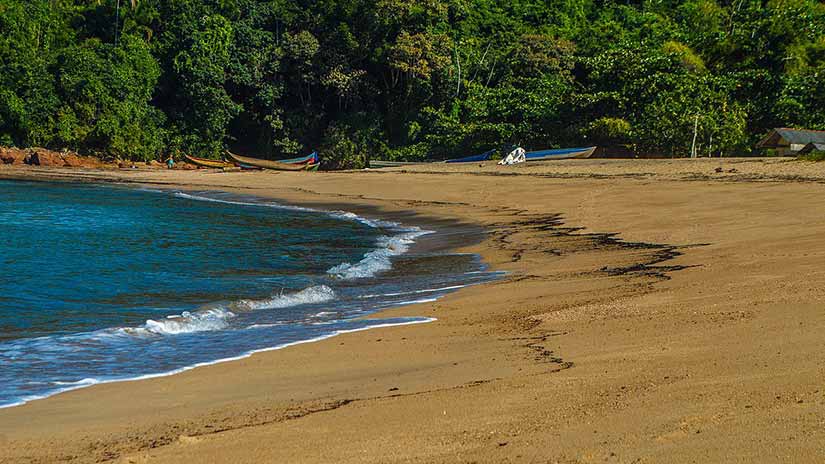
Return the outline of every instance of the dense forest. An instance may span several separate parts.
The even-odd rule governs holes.
[[[218,157],[226,146],[258,157],[280,157],[320,149],[328,168],[362,166],[367,157],[387,159],[445,159],[512,144],[533,148],[591,145],[625,146],[639,152],[681,157],[688,154],[697,123],[699,153],[727,156],[749,154],[758,138],[775,125],[825,129],[825,3],[809,0],[653,0],[647,1],[539,0],[0,0],[0,146],[66,148],[105,157],[155,159],[170,153]]]

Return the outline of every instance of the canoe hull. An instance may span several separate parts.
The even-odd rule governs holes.
[[[309,155],[302,157],[292,158],[288,159],[276,160],[281,163],[294,164],[318,164],[319,160],[317,153],[318,152],[314,152]]]
[[[592,147],[559,149],[528,152],[525,155],[526,161],[541,161],[567,159],[585,159],[591,157],[595,151],[597,147]]]
[[[310,164],[311,163],[297,164],[293,164],[276,161],[265,160],[237,155],[231,152],[227,151],[227,155],[237,164],[243,166],[249,166],[266,169],[282,171],[303,171],[312,170],[313,165],[317,169],[318,163]]]
[[[492,158],[492,157],[496,150],[491,150],[479,155],[465,157],[461,158],[446,160],[445,163],[458,163],[477,162],[486,161]]]
[[[231,167],[235,164],[220,160],[214,160],[195,157],[188,155],[184,155],[185,159],[189,162],[198,166],[210,168],[222,168]]]

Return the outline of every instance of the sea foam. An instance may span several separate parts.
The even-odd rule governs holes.
[[[147,333],[162,335],[173,335],[198,332],[222,330],[228,327],[231,320],[237,316],[236,312],[245,312],[286,308],[306,304],[315,304],[335,300],[335,293],[330,287],[323,285],[306,288],[294,293],[282,293],[266,299],[256,300],[241,300],[230,305],[232,310],[222,307],[212,308],[170,316],[163,320],[147,320],[143,327],[136,329],[121,329],[138,334]]]
[[[231,307],[237,311],[248,311],[285,308],[305,304],[315,304],[322,303],[334,300],[336,296],[332,288],[325,285],[320,285],[307,288],[298,292],[286,294],[279,294],[267,299],[255,300],[248,299],[239,301],[233,304]]]
[[[351,279],[372,277],[381,272],[386,271],[392,268],[392,257],[406,253],[417,238],[432,232],[416,228],[393,236],[381,236],[377,242],[377,248],[365,254],[362,260],[356,263],[342,263],[328,270],[329,274],[342,279]]]
[[[213,309],[203,310],[191,313],[185,312],[178,316],[170,316],[166,319],[157,321],[148,319],[142,329],[153,334],[166,335],[174,335],[186,333],[221,330],[226,328],[229,324],[229,320],[235,317],[235,313],[222,308],[215,308]]]

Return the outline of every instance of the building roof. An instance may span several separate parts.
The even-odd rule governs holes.
[[[825,143],[809,143],[798,152],[798,155],[806,155],[816,151],[821,152],[825,152]]]
[[[804,145],[810,143],[825,144],[825,131],[797,129],[781,128],[774,129],[764,138],[757,144],[756,148],[773,148],[786,147],[792,144],[797,144]]]

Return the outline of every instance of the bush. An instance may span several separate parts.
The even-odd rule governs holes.
[[[687,45],[674,41],[667,41],[662,47],[662,51],[666,54],[672,55],[676,57],[684,68],[692,72],[706,72],[706,67],[704,61]]]
[[[825,151],[814,151],[810,153],[805,155],[803,155],[798,157],[800,160],[816,162],[825,161]]]
[[[349,126],[342,124],[332,124],[327,128],[321,148],[321,159],[322,165],[325,170],[339,169],[360,169],[368,166],[369,157],[368,150],[363,137],[359,137],[359,134],[353,134],[352,130]]]
[[[586,133],[594,144],[603,145],[610,145],[625,144],[629,142],[631,138],[631,126],[629,122],[620,118],[603,117],[592,122],[587,129]]]

